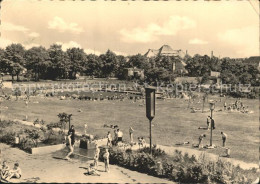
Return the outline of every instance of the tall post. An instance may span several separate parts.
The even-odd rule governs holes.
[[[210,146],[212,146],[212,132],[213,128],[212,124],[213,120],[212,122],[213,115],[212,117],[213,112],[212,114],[213,110],[212,108],[211,110],[211,125],[210,123],[211,127],[210,138]]]
[[[150,123],[149,127],[150,125],[150,154],[152,154],[152,120],[149,120],[149,125]]]
[[[149,120],[149,125],[150,141],[150,154],[152,154],[152,119],[154,118],[155,114],[155,92],[156,88],[151,87],[147,87],[146,89],[145,87],[146,97],[146,116]]]
[[[69,129],[70,129],[71,117],[69,115]]]

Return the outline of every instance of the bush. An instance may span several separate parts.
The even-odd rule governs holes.
[[[115,164],[129,169],[159,177],[167,178],[173,181],[183,183],[239,183],[243,183],[252,182],[257,174],[256,170],[245,171],[238,167],[234,167],[231,163],[219,160],[218,162],[210,162],[205,160],[204,158],[197,160],[194,155],[190,156],[187,154],[183,154],[179,151],[176,150],[173,156],[166,155],[164,151],[160,149],[156,149],[155,146],[152,151],[152,155],[149,154],[149,148],[144,148],[140,150],[135,151],[128,149],[125,151],[121,149],[115,148],[109,148],[110,158],[110,164]],[[103,161],[104,149],[101,149],[100,156],[100,160]]]
[[[13,125],[15,123],[13,121],[9,121],[4,120],[0,121],[0,128],[5,128]]]
[[[152,150],[152,156],[156,158],[159,157],[165,157],[166,155],[165,151],[164,151],[159,148],[153,147]],[[145,147],[143,148],[137,151],[140,153],[150,153],[150,148],[149,147]]]
[[[0,139],[1,142],[12,145],[14,144],[15,138],[16,133],[14,132],[7,132],[3,134],[1,134]]]

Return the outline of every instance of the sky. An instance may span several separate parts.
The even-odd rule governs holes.
[[[117,54],[128,55],[139,54],[144,54],[150,49],[158,49],[165,44],[170,45],[174,50],[181,49],[188,52],[192,57],[194,54],[209,55],[213,52],[216,57],[230,57],[237,58],[255,56],[259,55],[259,0],[241,1],[234,0],[226,1],[154,1],[73,1],[69,0],[65,1],[35,0],[4,0],[1,5],[0,47],[4,48],[11,43],[22,43],[26,49],[36,46],[43,46],[47,48],[54,43],[62,44],[62,48],[65,50],[72,47],[79,47],[84,49],[86,53],[94,53],[98,55],[105,52],[109,49]]]

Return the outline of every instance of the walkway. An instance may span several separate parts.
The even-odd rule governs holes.
[[[5,144],[0,143],[0,148],[2,151],[2,160],[7,160],[10,167],[12,167],[15,162],[19,162],[20,166],[22,170],[22,177],[20,180],[12,179],[11,182],[16,183],[20,182],[29,183],[36,183],[34,182],[47,183],[174,183],[164,179],[158,178],[141,173],[125,169],[116,165],[112,165],[109,173],[104,172],[104,166],[103,162],[98,163],[100,164],[98,169],[101,175],[102,176],[93,176],[85,175],[86,171],[86,167],[89,163],[83,161],[77,160],[65,161],[67,160],[57,159],[53,158],[52,154],[40,155],[32,155],[25,152],[16,148],[13,148]]]

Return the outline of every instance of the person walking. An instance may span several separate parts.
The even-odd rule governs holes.
[[[129,129],[130,140],[130,144],[131,143],[135,142],[133,140],[133,134],[134,130],[131,126]]]
[[[223,145],[224,148],[226,144],[227,134],[226,134],[223,132],[221,132]]]

